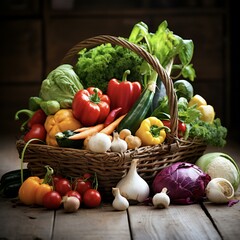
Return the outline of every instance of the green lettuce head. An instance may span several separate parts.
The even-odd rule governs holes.
[[[40,91],[39,96],[41,98],[45,101],[50,100],[54,100],[59,102],[61,108],[71,108],[74,95],[80,90],[83,89],[83,85],[81,83],[72,66],[68,64],[63,64],[58,67],[48,74],[47,78],[42,82]]]

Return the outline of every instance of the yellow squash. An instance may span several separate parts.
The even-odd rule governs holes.
[[[62,109],[53,115],[48,115],[44,125],[47,132],[46,143],[49,145],[54,146],[58,146],[58,144],[55,137],[56,133],[61,132],[68,130],[74,130],[79,128],[82,127],[81,123],[76,119],[74,117],[71,109]]]

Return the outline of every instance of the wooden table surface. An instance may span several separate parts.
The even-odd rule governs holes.
[[[169,208],[165,209],[156,209],[152,206],[136,205],[132,205],[125,211],[117,211],[112,208],[111,203],[102,203],[100,207],[93,209],[81,208],[75,213],[65,213],[63,209],[59,209],[55,211],[46,209],[41,207],[30,207],[21,205],[16,199],[8,199],[0,198],[0,240],[7,239],[21,239],[25,240],[32,239],[50,239],[63,240],[68,239],[72,240],[77,239],[119,239],[123,240],[128,239],[182,239],[186,240],[211,239],[224,239],[235,240],[239,239],[240,233],[240,202],[230,207],[226,205],[218,205],[207,202],[202,204],[182,205],[176,205],[170,204]],[[0,155],[1,161],[1,175],[6,171],[19,168],[19,161],[17,153],[15,149],[15,143],[11,140],[8,146],[5,140],[1,147]],[[239,161],[239,149],[238,144],[232,144],[220,150],[230,155]],[[236,195],[240,197],[240,187]],[[209,149],[207,151],[214,151],[218,149]]]

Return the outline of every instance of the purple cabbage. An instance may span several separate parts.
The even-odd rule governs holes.
[[[205,189],[208,183],[212,179],[209,175],[205,173],[197,166],[193,164],[184,162],[177,162],[165,168],[158,173],[155,177],[153,181],[152,188],[154,194],[159,193],[165,186],[168,190],[167,193],[170,198],[171,203],[180,204],[191,204],[196,203],[202,201],[205,196]]]

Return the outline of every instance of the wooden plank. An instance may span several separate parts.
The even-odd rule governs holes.
[[[209,202],[205,202],[204,205],[211,216],[220,234],[224,240],[230,240],[239,239],[240,231],[240,227],[239,229],[240,223],[240,202],[236,204],[231,207],[228,207],[227,204],[221,205],[214,204]],[[235,194],[235,198],[240,200],[240,186],[238,190],[239,191]]]
[[[43,208],[36,208],[25,206],[19,205],[7,199],[0,198],[0,239],[6,239],[10,240],[21,239],[27,240],[34,239],[42,239],[46,240],[51,239],[52,230],[53,226],[54,218],[54,211],[49,211]]]
[[[53,239],[59,240],[64,239],[70,239],[72,240],[79,239],[83,240],[88,239],[109,239],[113,240],[116,239],[127,240],[131,239],[129,229],[127,211],[115,211],[111,205],[104,205],[100,207],[93,209],[80,208],[76,213],[65,213],[63,209],[56,212],[56,217],[53,236]]]
[[[133,239],[168,239],[175,240],[173,239],[181,240],[181,239],[185,240],[190,239],[188,240],[215,239],[221,239],[211,222],[198,204],[192,205],[170,205],[168,209],[156,209],[150,206],[131,206],[128,211],[129,215],[130,226],[132,231],[132,235]]]

